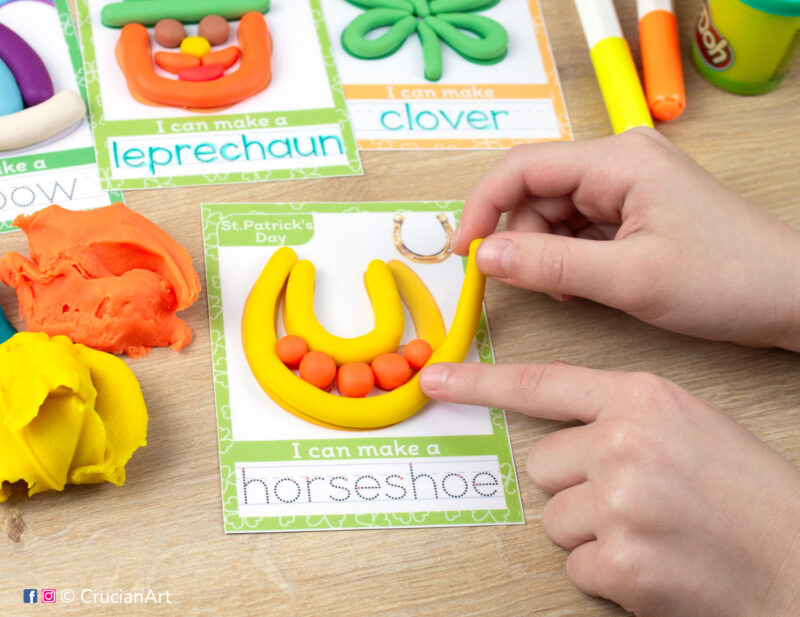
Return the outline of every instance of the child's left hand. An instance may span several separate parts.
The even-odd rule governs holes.
[[[642,617],[762,617],[800,615],[800,472],[719,410],[673,383],[649,374],[596,370],[556,363],[545,365],[438,364],[422,370],[420,382],[425,394],[435,399],[507,409],[542,418],[586,423],[556,431],[540,440],[529,455],[527,470],[534,482],[553,496],[541,516],[544,530],[551,539],[568,550],[567,574],[582,591],[610,599]]]

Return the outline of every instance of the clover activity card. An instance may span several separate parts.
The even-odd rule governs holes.
[[[524,523],[504,411],[414,399],[415,378],[387,394],[375,387],[366,398],[343,397],[335,384],[329,393],[311,385],[276,359],[276,341],[295,322],[317,321],[323,335],[350,339],[330,350],[332,355],[358,353],[352,341],[389,334],[391,350],[416,338],[431,338],[439,351],[460,337],[467,361],[494,361],[482,304],[482,286],[476,291],[474,269],[465,276],[465,259],[450,253],[450,241],[462,202],[424,202],[420,203],[270,204],[227,204],[202,206],[225,527],[226,532],[281,531]],[[331,427],[332,420],[352,426],[382,426],[406,418],[385,428],[352,431]],[[393,280],[397,280],[399,321],[390,316]],[[477,335],[463,325],[471,306]],[[428,298],[428,305],[409,308],[409,301]],[[380,281],[379,272],[392,270],[387,283]],[[312,388],[313,396],[297,395],[304,388]],[[338,357],[340,375],[348,360]]]
[[[28,214],[55,203],[73,210],[99,207],[122,199],[120,194],[110,195],[101,190],[86,105],[79,51],[72,22],[65,0],[56,3],[39,0],[0,0],[0,232],[13,230],[12,220],[19,214]]]
[[[321,0],[358,142],[361,149],[454,148],[506,148],[520,143],[572,139],[571,128],[538,0],[361,0]]]
[[[76,5],[90,97],[96,149],[104,187],[134,189],[362,174],[362,168],[317,0],[173,0],[167,3],[156,0],[76,0]]]

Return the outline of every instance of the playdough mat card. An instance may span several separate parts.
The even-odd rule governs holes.
[[[361,149],[450,148],[506,148],[520,143],[572,139],[571,129],[538,0],[321,0],[358,142]]]
[[[447,341],[461,340],[469,361],[493,362],[493,353],[477,287],[464,283],[465,299],[459,300],[465,276],[465,259],[450,253],[450,238],[462,208],[462,202],[426,202],[422,203],[272,204],[227,204],[203,206],[203,218],[225,530],[229,532],[283,531],[524,523],[504,411],[418,400],[408,392],[419,391],[414,379],[388,394],[375,388],[366,398],[346,398],[334,386],[330,394],[316,389],[280,363],[277,372],[261,373],[275,359],[273,337],[285,334],[283,313],[315,322],[327,336],[350,338],[390,334],[389,349],[421,336]],[[356,415],[378,427],[393,412],[409,418],[387,427],[369,430],[342,430],[300,419],[331,412],[342,418],[357,407]],[[316,267],[315,277],[300,295],[281,294],[286,273],[299,274],[299,266],[277,264],[292,252]],[[385,262],[391,289],[397,279],[400,298],[429,299],[428,311],[410,308],[395,295],[396,310],[385,304],[388,293],[366,269],[373,259]],[[471,330],[453,322],[458,304],[471,309],[478,328],[474,339]],[[317,401],[294,394],[294,388],[312,388]],[[331,354],[352,352],[351,341],[344,341]],[[261,384],[293,410],[292,414],[272,400]],[[242,329],[248,295],[247,320],[256,327]],[[266,284],[251,296],[256,280]]]
[[[103,186],[108,188],[135,189],[362,174],[362,169],[343,94],[317,0],[84,0],[76,0],[80,38],[83,49],[97,155]]]
[[[80,54],[66,0],[55,3],[42,0],[0,0],[0,232],[16,229],[11,223],[18,214],[30,214],[53,203],[72,210],[90,209],[121,200],[121,194],[110,195],[101,190],[85,100]]]

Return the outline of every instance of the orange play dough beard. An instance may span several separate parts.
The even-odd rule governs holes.
[[[151,55],[149,31],[141,24],[128,24],[122,28],[116,50],[116,55],[132,96],[141,102],[208,111],[232,105],[252,96],[265,89],[271,81],[271,62],[272,42],[265,18],[260,12],[250,12],[241,17],[238,34],[241,52],[239,68],[234,72],[212,81],[202,82],[188,82],[167,78],[157,74]]]
[[[153,346],[171,346],[176,350],[188,345],[192,338],[192,332],[187,324],[175,316],[175,312],[189,307],[199,296],[200,283],[189,253],[155,224],[119,203],[99,209],[75,212],[53,205],[30,216],[18,216],[13,223],[28,235],[30,260],[15,252],[7,253],[0,261],[0,279],[17,291],[21,311],[29,331],[41,331],[51,335],[64,334],[74,341],[96,349],[117,353],[125,352],[132,357],[145,357]]]

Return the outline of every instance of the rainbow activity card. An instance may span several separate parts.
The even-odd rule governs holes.
[[[29,214],[55,203],[72,210],[90,209],[121,200],[121,194],[108,195],[100,186],[86,102],[80,54],[71,17],[65,0],[55,2],[39,0],[0,1],[0,28],[5,51],[11,52],[10,69],[2,59],[4,50],[0,50],[0,90],[0,219],[0,232],[14,230],[12,222],[17,215]]]
[[[411,203],[336,203],[224,204],[202,206],[225,531],[242,532],[514,524],[524,520],[505,416],[502,410],[418,400],[415,377],[388,393],[375,388],[364,398],[343,397],[335,384],[329,393],[306,382],[276,358],[276,342],[295,319],[315,322],[328,336],[348,338],[331,351],[330,360],[339,354],[364,353],[350,342],[366,333],[369,340],[389,334],[388,349],[422,336],[432,339],[437,350],[446,350],[459,336],[468,361],[493,362],[493,352],[475,274],[449,247],[463,202],[419,202]],[[346,422],[352,430],[333,429],[332,422]],[[340,375],[348,360],[336,357]]]
[[[362,174],[361,164],[328,39],[317,0],[241,0],[237,2],[159,2],[151,0],[75,0],[89,91],[97,157],[104,187],[134,189],[305,178]],[[182,23],[166,22],[176,17]]]
[[[321,0],[359,146],[363,149],[456,148],[507,148],[519,143],[573,139],[565,104],[538,0],[369,0]]]

